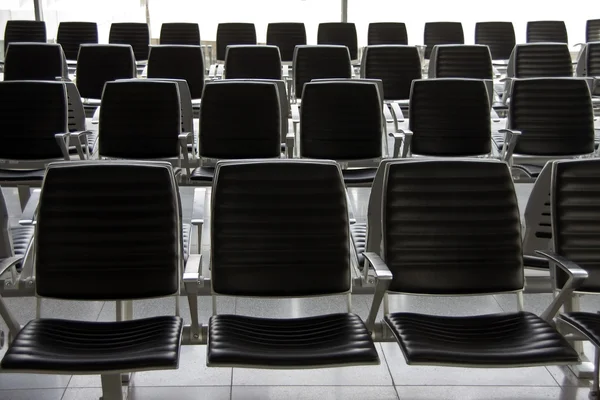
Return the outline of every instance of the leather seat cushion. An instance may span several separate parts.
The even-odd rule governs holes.
[[[34,226],[16,226],[10,228],[13,244],[13,249],[16,256],[24,255],[34,234]]]
[[[540,257],[529,255],[524,255],[523,257],[524,265],[525,267],[536,268],[545,269],[549,269],[549,263],[547,259]]]
[[[344,181],[347,185],[356,184],[372,184],[376,174],[377,170],[376,168],[358,168],[354,169],[346,169],[342,170]]]
[[[438,316],[409,313],[395,313],[385,317],[385,321],[392,330],[404,354],[408,364],[462,366],[466,365],[482,367],[497,366],[529,366],[536,365],[577,363],[579,359],[577,353],[560,334],[545,321],[532,313],[520,312],[461,317]]]
[[[41,182],[43,180],[45,173],[45,169],[33,170],[12,170],[0,169],[0,181],[20,182],[21,181],[30,181],[34,182],[37,181]]]
[[[211,317],[209,324],[208,365],[213,366],[284,367],[318,367],[338,365],[379,364],[379,358],[370,335],[361,319],[355,314],[331,314],[315,317],[288,319],[267,319],[235,315],[219,315]]]
[[[98,374],[105,371],[130,371],[156,369],[175,369],[178,365],[182,331],[182,319],[174,316],[165,316],[121,322],[91,322],[50,319],[40,319],[29,322],[18,334],[1,363],[3,370],[42,371],[61,373],[85,372]]]
[[[566,322],[585,334],[596,347],[600,347],[600,314],[585,312],[573,312],[559,315],[559,319]]]
[[[183,227],[183,231],[182,238],[184,249],[184,261],[187,262],[189,254],[190,254],[190,248],[191,240],[190,242],[191,234],[191,225],[189,224],[183,224],[182,227]]]
[[[362,270],[364,263],[364,253],[366,248],[367,224],[365,223],[356,223],[349,226],[352,239],[358,258],[359,268]]]
[[[214,178],[215,171],[215,167],[200,167],[193,170],[189,179],[193,181],[197,181],[212,182]]]

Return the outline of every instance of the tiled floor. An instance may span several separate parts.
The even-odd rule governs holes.
[[[386,399],[419,400],[455,399],[459,400],[480,399],[526,400],[541,399],[587,400],[589,382],[577,380],[567,368],[549,367],[514,369],[474,369],[407,366],[396,343],[378,343],[377,347],[382,363],[378,366],[309,370],[259,370],[236,368],[206,368],[206,350],[204,346],[187,346],[183,347],[179,369],[175,371],[136,373],[127,389],[130,399],[159,400],[251,399],[326,400],[342,399],[355,400]],[[78,400],[97,399],[101,394],[99,376],[56,376],[0,374],[0,400]],[[449,315],[462,315],[516,310],[516,298],[510,294],[469,298],[431,298],[400,296],[389,299],[392,310],[406,310]],[[345,310],[345,297],[265,301],[230,298],[220,298],[218,304],[219,312],[275,317],[292,316],[296,317]],[[109,320],[114,318],[115,308],[112,303],[97,302],[85,303],[71,303],[47,300],[43,302],[42,316],[77,318],[87,320]],[[175,303],[174,299],[139,302],[135,303],[135,318],[174,312]],[[33,298],[8,299],[10,307],[23,324],[35,316]],[[365,221],[369,189],[350,189],[350,199],[358,221]],[[539,314],[551,300],[551,295],[525,295],[525,308]],[[353,295],[354,310],[365,319],[372,299],[370,295]],[[182,188],[184,219],[189,221],[191,216],[192,188]],[[5,190],[13,222],[17,220],[19,212],[15,191]],[[202,297],[200,301],[202,322],[206,322],[211,312],[210,299]],[[521,184],[517,186],[519,200],[522,210],[532,186]],[[581,302],[585,310],[596,311],[600,308],[600,299],[590,297]],[[185,299],[181,299],[182,316],[189,321],[189,308]],[[208,250],[208,244],[204,243],[202,251]]]

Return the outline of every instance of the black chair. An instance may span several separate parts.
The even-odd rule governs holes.
[[[201,46],[199,25],[196,23],[164,23],[161,25],[160,38],[160,45],[182,45]]]
[[[493,60],[508,60],[516,43],[514,27],[512,22],[477,22],[475,29],[475,44],[487,45],[490,49]]]
[[[286,160],[248,162],[238,161],[220,162],[217,166],[212,202],[211,254],[212,290],[215,295],[248,296],[266,298],[289,297],[311,297],[346,294],[351,290],[351,271],[346,193],[339,167],[331,161]],[[272,368],[317,368],[356,365],[378,365],[380,361],[372,340],[364,324],[358,316],[349,312],[302,318],[279,319],[220,314],[210,317],[208,332],[207,365],[221,367],[234,366]],[[321,335],[325,326],[327,331],[326,339]],[[261,252],[251,250],[260,244]],[[314,279],[315,273],[324,279]],[[266,201],[273,206],[265,207]],[[231,225],[232,218],[238,222]]]
[[[405,23],[393,22],[377,22],[375,23],[370,23],[368,29],[367,41],[369,46],[378,45],[408,45],[408,37]]]
[[[45,43],[47,40],[46,26],[44,21],[22,20],[7,20],[4,35],[4,52],[6,53],[9,44],[15,42],[34,42]]]
[[[429,78],[449,78],[453,77],[492,80],[494,76],[493,72],[492,59],[489,47],[485,45],[435,45],[430,56],[429,71]]]
[[[369,268],[375,274],[376,290],[367,325],[370,330],[384,338],[394,337],[399,344],[407,364],[485,368],[519,367],[574,364],[579,362],[578,354],[552,325],[552,319],[573,289],[579,286],[586,273],[578,268],[567,268],[572,277],[541,317],[521,310],[497,314],[462,316],[443,316],[404,312],[385,314],[382,326],[375,323],[384,293],[442,296],[479,295],[523,292],[524,276],[521,243],[521,226],[516,194],[510,170],[506,163],[495,160],[412,160],[387,163],[381,193],[382,199],[378,211],[372,218],[382,220],[380,251],[365,253]]]
[[[459,22],[426,22],[424,29],[424,45],[426,46],[424,58],[429,59],[432,50],[435,45],[444,44],[464,44],[464,34],[462,24]]]
[[[347,80],[345,81],[335,81],[311,82],[304,85],[303,101],[300,113],[300,132],[295,144],[299,146],[299,154],[301,158],[328,159],[348,163],[348,167],[342,170],[345,183],[350,186],[371,186],[377,166],[382,157],[382,145],[384,138],[382,119],[382,101],[376,83]]]
[[[132,78],[136,77],[136,64],[134,54],[131,45],[121,45],[111,44],[107,45],[91,44],[85,44],[80,47],[77,65],[77,86],[82,98],[87,99],[101,99],[105,83],[109,81]]]
[[[241,44],[253,45],[257,45],[256,29],[254,23],[219,23],[217,28],[216,43],[217,50],[216,51],[216,57],[217,61],[224,61],[226,56],[226,50],[229,45],[243,45]]]
[[[555,284],[559,286],[565,284],[569,276],[563,272],[565,264],[574,268],[581,267],[589,276],[578,289],[577,294],[598,294],[600,290],[597,252],[598,228],[598,179],[600,175],[600,165],[597,159],[579,160],[559,161],[552,163],[551,216],[553,232],[551,250],[537,253],[555,265]],[[572,310],[559,316],[557,322],[564,334],[575,333],[579,340],[589,340],[596,349],[592,386],[589,395],[589,399],[597,399],[600,394],[597,374],[599,370],[598,361],[598,349],[600,345],[600,322],[599,314],[590,312],[581,312],[577,310]]]
[[[285,62],[292,62],[293,60],[295,48],[298,45],[307,45],[306,31],[304,23],[288,22],[283,22],[281,23],[269,23],[267,28],[266,39],[266,44],[269,45],[277,46],[280,52],[282,61]]]
[[[590,20],[586,21],[586,43],[600,41],[600,19],[593,19],[595,20]]]
[[[60,22],[58,29],[56,42],[61,45],[66,56],[67,60],[77,60],[80,46],[82,44],[98,44],[98,30],[96,22]]]
[[[76,301],[125,301],[178,295],[183,268],[182,220],[178,189],[170,165],[163,163],[114,162],[57,163],[48,168],[39,203],[35,243],[35,289],[37,297]],[[93,322],[46,318],[34,319],[21,328],[12,314],[6,312],[7,322],[14,339],[1,362],[3,372],[79,375],[101,374],[104,399],[123,399],[121,373],[152,370],[177,369],[184,322],[179,316],[171,315],[116,322]],[[0,296],[4,311],[6,305]]]
[[[109,44],[123,44],[132,46],[136,61],[143,61],[148,60],[150,37],[149,28],[147,23],[112,23],[109,34]]]
[[[296,99],[301,99],[304,85],[314,79],[337,78],[352,78],[352,69],[350,53],[346,46],[332,45],[307,45],[305,46],[296,46],[293,65],[294,75],[294,94]]]
[[[200,134],[199,138],[200,148],[200,168],[195,169],[190,177],[192,183],[198,185],[210,185],[215,177],[214,160],[229,159],[281,158],[281,123],[282,113],[280,103],[279,90],[275,82],[223,80],[207,83],[205,87],[200,110]]]
[[[224,69],[225,68],[225,79],[267,79],[282,80],[282,62],[278,46],[240,45],[232,45],[227,47]]]
[[[568,43],[568,36],[566,26],[564,21],[530,21],[527,23],[526,34],[526,43],[533,43],[548,42],[557,43]]]
[[[178,84],[174,82],[155,80],[125,80],[113,82],[107,82],[103,93],[99,119],[99,157],[104,158],[149,159],[164,159],[169,160],[180,168],[186,168],[189,176],[189,162],[187,145],[192,133],[182,131],[181,104]]]
[[[492,144],[490,108],[488,92],[485,82],[479,79],[442,78],[438,79],[422,79],[413,81],[410,98],[409,121],[409,130],[404,132],[405,138],[402,156],[404,158],[414,154],[433,157],[456,157],[479,156],[494,154]],[[395,147],[395,156],[398,156],[399,145]],[[511,158],[509,153],[506,158]]]
[[[317,44],[324,45],[338,45],[345,46],[349,49],[351,60],[358,60],[358,54],[357,33],[355,23],[339,22],[331,22],[329,23],[320,23],[318,27],[317,40]]]
[[[4,69],[4,80],[45,80],[68,79],[68,70],[65,55],[62,50],[61,45],[48,43],[22,43],[19,42],[10,44],[7,50]]]
[[[190,91],[192,99],[201,99],[204,86],[204,58],[200,46],[182,45],[160,45],[156,46],[151,46],[148,64],[148,70],[147,74],[148,78],[164,78],[183,79],[187,81]]]
[[[514,79],[513,84],[512,95],[507,122],[507,129],[521,132],[517,139],[514,151],[515,157],[523,155],[528,157],[515,159],[514,168],[532,178],[537,177],[548,159],[558,159],[593,154],[595,149],[594,138],[594,117],[591,97],[587,82],[583,79],[575,78],[533,78],[531,79]]]

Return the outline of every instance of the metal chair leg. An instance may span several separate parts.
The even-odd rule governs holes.
[[[107,374],[105,375],[101,375],[102,392],[103,394],[100,400],[125,400],[123,394],[121,380],[121,374]]]

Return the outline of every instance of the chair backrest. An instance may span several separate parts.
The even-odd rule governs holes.
[[[485,81],[476,79],[443,78],[439,79],[422,79],[413,81],[411,92],[409,112],[409,128],[413,133],[411,148],[413,154],[433,156],[455,156],[453,157],[482,155],[491,153],[491,127],[489,99]]]
[[[199,25],[196,23],[163,23],[161,27],[160,36],[160,44],[165,45],[186,45],[201,46]]]
[[[535,250],[548,250],[550,246],[552,237],[551,212],[550,202],[551,200],[551,188],[552,162],[548,162],[544,167],[537,178],[529,196],[524,213],[525,231],[523,239],[523,253],[526,255],[537,256]]]
[[[159,45],[157,46],[151,46],[148,64],[148,69],[147,74],[148,78],[162,78],[183,79],[187,81],[191,94],[192,99],[197,99],[201,98],[204,85],[204,57],[200,46],[182,45]]]
[[[135,57],[131,46],[112,44],[107,45],[91,44],[82,44],[80,50],[77,62],[77,86],[82,98],[101,99],[105,82],[121,79],[133,78],[137,76]]]
[[[217,28],[216,43],[216,50],[217,60],[221,61],[225,60],[227,46],[232,45],[242,45],[240,44],[256,45],[257,43],[256,29],[254,23],[219,23]]]
[[[512,22],[477,22],[475,30],[475,43],[489,46],[493,61],[494,60],[508,60],[516,43],[514,27]]]
[[[525,78],[548,77],[573,77],[573,71],[572,60],[568,45],[560,43],[530,43],[528,44],[519,44],[515,46],[510,58],[507,70],[508,77]]]
[[[278,46],[240,45],[232,45],[227,47],[225,62],[225,78],[230,79],[267,79],[282,80],[282,63]]]
[[[578,78],[533,78],[529,79],[514,79],[507,123],[507,128],[521,131],[522,135],[518,138],[514,153],[545,156],[562,156],[588,154],[594,152],[594,116],[591,95],[586,80]]]
[[[429,59],[433,46],[440,44],[464,44],[464,34],[462,24],[459,22],[426,22],[424,29],[424,45],[426,46],[425,55],[425,59]]]
[[[16,42],[9,45],[6,54],[4,69],[4,80],[56,80],[57,78],[68,79],[68,70],[65,55],[60,44],[42,43],[30,43]]]
[[[530,21],[527,23],[526,34],[526,42],[529,43],[551,42],[556,43],[568,43],[568,38],[567,29],[564,21]]]
[[[369,46],[376,45],[408,45],[408,37],[405,23],[395,22],[375,22],[369,24],[367,41]]]
[[[124,23],[112,23],[110,28],[109,39],[109,44],[124,44],[131,45],[135,56],[136,61],[148,60],[150,37],[149,28],[147,23]]]
[[[593,42],[600,41],[600,19],[592,19],[594,20],[590,20],[586,21],[586,42]]]
[[[576,75],[582,77],[596,77],[600,76],[600,41],[596,42],[590,42],[585,44],[581,51],[581,54],[578,60],[576,71]]]
[[[293,66],[294,74],[294,86],[296,98],[302,98],[303,86],[314,79],[337,78],[352,78],[352,68],[349,50],[346,46],[332,45],[305,45],[303,46],[296,46],[294,56]]]
[[[10,220],[9,215],[4,196],[0,187],[0,259],[3,259],[14,256],[14,251],[11,232],[10,229]]]
[[[62,158],[62,154],[55,138],[55,134],[68,132],[67,101],[67,95],[64,83],[47,81],[8,81],[0,83],[0,136],[2,143],[0,147],[0,159],[9,160],[29,160]]]
[[[212,82],[206,84],[200,108],[200,127],[199,131],[200,153],[201,157],[220,159],[240,159],[280,157],[281,153],[281,125],[280,121],[282,117],[278,87],[275,82],[226,80],[222,82]]]
[[[86,115],[80,94],[74,82],[65,82],[68,100],[68,128],[69,132],[82,131],[86,130]]]
[[[422,77],[420,56],[417,48],[413,46],[397,45],[378,45],[374,46],[367,46],[364,52],[361,67],[361,77],[371,79],[381,79],[383,83],[384,100],[400,100],[409,98],[412,81]]]
[[[339,166],[334,161],[296,160],[258,160],[221,162],[217,164],[211,204],[211,278],[213,293],[240,296],[303,296],[345,293],[351,289],[350,254],[349,249],[349,223],[345,188]]]
[[[7,20],[4,35],[4,52],[6,53],[9,44],[13,42],[39,42],[43,43],[47,41],[47,35],[45,21],[23,20]]]
[[[328,45],[340,45],[348,47],[350,54],[351,60],[358,60],[358,44],[356,27],[354,23],[342,22],[329,22],[327,23],[320,23],[318,27],[317,40],[317,44]]]
[[[356,79],[334,78],[327,79],[315,79],[310,82],[325,82],[340,81],[349,82],[347,81],[354,82],[360,82],[375,83],[377,87],[379,98],[382,104],[382,109],[384,102],[384,92],[383,83],[380,79],[376,79],[362,78]]]
[[[68,60],[77,60],[80,45],[86,43],[93,44],[98,43],[98,30],[96,22],[60,22],[58,29],[56,42],[62,46],[65,55]]]
[[[280,104],[280,110],[282,118],[280,118],[281,132],[281,142],[282,144],[286,142],[286,138],[288,131],[288,123],[289,121],[287,117],[291,112],[290,102],[288,101],[287,90],[287,83],[283,80],[259,79],[238,79],[234,81],[254,82],[263,82],[273,84],[273,83],[277,86]],[[219,80],[213,81],[214,83],[223,82],[231,82],[235,80],[232,79],[228,79],[224,80]]]
[[[304,86],[303,100],[300,115],[300,156],[306,158],[344,160],[364,160],[381,158],[383,130],[382,125],[382,105],[377,84],[373,82],[349,81],[340,81],[310,82]]]
[[[446,295],[475,294],[510,292],[523,289],[524,283],[520,218],[517,199],[510,170],[507,164],[500,160],[412,160],[386,164],[381,217],[383,224],[383,258],[394,276],[389,291],[415,294]]]
[[[292,62],[293,60],[295,47],[298,45],[306,45],[307,43],[305,24],[296,22],[283,22],[281,23],[269,23],[267,28],[266,39],[266,44],[277,46],[280,51],[281,58],[283,62]]]
[[[598,254],[600,233],[600,228],[598,224],[600,212],[599,184],[600,180],[600,164],[598,159],[587,159],[585,160],[566,160],[553,163],[551,202],[553,248],[556,253],[565,257],[587,271],[588,275],[579,290],[583,292],[600,293],[600,266]],[[556,279],[558,287],[563,287],[568,277],[561,269],[556,268]]]
[[[56,163],[49,166],[43,185],[37,215],[35,256],[36,290],[38,296],[76,300],[109,300],[150,298],[172,295],[178,292],[183,255],[181,212],[177,186],[172,167],[166,163],[144,163],[129,161],[88,161],[83,162]]]
[[[433,47],[430,57],[429,70],[429,78],[449,78],[453,77],[460,78],[487,79],[492,80],[494,75],[493,72],[492,59],[489,47],[485,45],[437,45]]]
[[[123,81],[107,82],[103,93],[99,119],[99,155],[105,157],[147,159],[170,158],[179,157],[179,146],[178,137],[181,132],[181,110],[179,89],[176,82],[146,80],[127,80]]]

